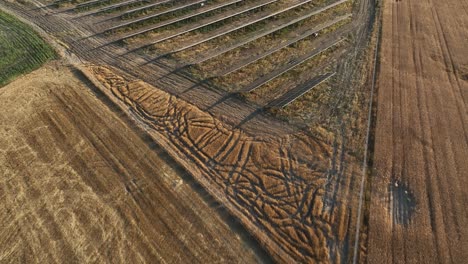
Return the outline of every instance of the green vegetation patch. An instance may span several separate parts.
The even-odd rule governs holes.
[[[49,60],[55,57],[55,52],[31,27],[21,22],[12,16],[1,11],[0,12],[0,87],[5,85],[16,77],[22,74],[28,73],[38,68]]]

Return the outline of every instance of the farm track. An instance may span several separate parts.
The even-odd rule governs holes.
[[[6,3],[1,3],[39,26],[65,43],[70,51],[85,61],[100,65],[110,65],[132,76],[123,78],[100,68],[93,69],[93,74],[100,77],[99,81],[112,88],[113,96],[124,99],[136,119],[160,134],[156,138],[169,141],[163,146],[171,151],[181,163],[185,164],[204,187],[235,214],[259,240],[266,243],[265,247],[281,261],[327,261],[338,262],[348,260],[351,246],[349,236],[354,231],[356,214],[351,204],[357,204],[357,196],[352,194],[357,188],[354,179],[357,173],[354,158],[345,153],[345,143],[331,143],[303,134],[292,127],[259,111],[259,107],[232,96],[204,81],[198,81],[185,72],[178,73],[170,66],[161,61],[152,61],[150,56],[130,52],[125,48],[108,42],[106,36],[98,36],[94,23],[102,18],[91,16],[79,25],[74,19],[81,14],[63,13],[49,15]],[[370,19],[365,12],[357,14],[345,31],[352,32],[361,28]],[[131,80],[135,77],[166,91],[169,95],[153,87],[136,85]],[[356,51],[365,46],[365,29],[355,38],[360,41]],[[359,1],[359,7],[368,8],[369,2]],[[346,71],[335,75],[350,74]],[[43,12],[54,12],[46,8]]]
[[[465,263],[468,258],[467,248],[468,244],[468,162],[468,116],[467,112],[468,88],[468,52],[466,45],[468,22],[466,2],[457,0],[441,1],[426,0],[422,1],[383,1],[383,23],[380,71],[378,81],[378,104],[375,140],[374,165],[372,178],[368,243],[368,262],[373,263]]]

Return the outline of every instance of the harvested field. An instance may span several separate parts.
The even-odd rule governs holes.
[[[369,263],[466,263],[468,256],[468,139],[468,116],[467,112],[468,88],[467,72],[468,60],[468,16],[466,2],[457,0],[437,1],[383,1],[383,24],[380,71],[378,82],[378,103],[375,139],[374,172],[371,178],[369,228],[367,247]]]
[[[211,263],[215,262],[252,263],[259,262],[254,251],[261,252],[243,239],[249,239],[245,231],[233,230],[215,209],[210,207],[193,188],[198,188],[184,171],[143,133],[132,128],[122,112],[114,112],[95,95],[82,81],[79,73],[59,65],[51,65],[18,79],[0,90],[0,199],[0,263],[32,263],[77,262],[147,263],[159,260],[176,263]]]

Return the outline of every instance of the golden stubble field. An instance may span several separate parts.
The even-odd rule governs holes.
[[[466,2],[457,0],[437,1],[433,0],[417,1],[386,1],[383,5],[383,24],[377,119],[374,163],[376,171],[372,177],[372,194],[370,210],[369,237],[369,263],[466,263],[468,256],[468,139],[468,117],[466,104],[468,99],[468,16]]]
[[[149,143],[141,133],[131,127],[122,113],[114,112],[95,95],[76,71],[52,62],[47,66],[17,80],[0,90],[0,263],[83,263],[92,262],[135,263],[161,261],[180,263],[232,262],[245,263],[257,262],[253,252],[212,208],[184,180],[185,173],[158,147]]]

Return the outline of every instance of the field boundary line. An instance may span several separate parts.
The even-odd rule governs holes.
[[[359,203],[358,207],[355,238],[353,258],[353,264],[357,264],[357,261],[360,232],[361,223],[362,219],[361,220],[363,202],[364,190],[365,185],[368,166],[368,154],[369,144],[372,122],[372,110],[374,106],[373,100],[374,100],[375,89],[377,78],[377,68],[379,56],[380,49],[380,45],[382,29],[382,24],[379,19],[377,37],[375,49],[374,62],[372,82],[371,93],[369,104],[368,118],[365,145],[362,173],[362,177],[361,182],[359,196]]]

